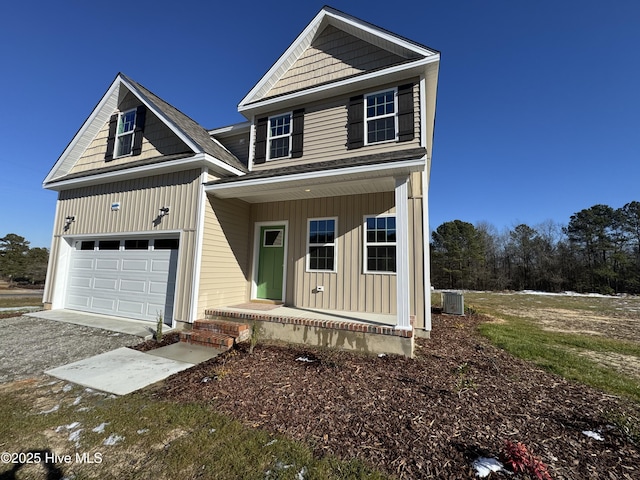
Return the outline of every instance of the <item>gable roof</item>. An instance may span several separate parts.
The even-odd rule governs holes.
[[[247,169],[240,161],[216,140],[212,138],[206,130],[192,119],[139,84],[123,74],[119,73],[107,91],[61,155],[43,182],[45,188],[51,183],[62,180],[67,176],[97,134],[118,107],[119,102],[127,91],[132,93],[143,104],[164,123],[196,154],[204,154],[212,157],[215,165],[221,169],[236,175],[246,173]],[[90,170],[86,175],[91,175]]]
[[[325,6],[321,10],[281,56],[243,99],[237,107],[240,112],[250,110],[258,106],[263,102],[274,101],[269,93],[278,82],[322,33],[327,26],[332,26],[376,47],[392,53],[406,60],[398,64],[371,72],[364,71],[346,78],[324,83],[337,84],[347,82],[353,83],[362,80],[367,76],[379,76],[388,74],[392,70],[409,70],[418,66],[422,66],[439,60],[439,52],[435,50],[400,36],[332,8]],[[310,92],[314,89],[304,89]],[[282,96],[287,98],[287,93]]]

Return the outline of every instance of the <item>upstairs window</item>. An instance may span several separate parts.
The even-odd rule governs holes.
[[[367,144],[379,143],[389,141],[394,141],[397,139],[396,116],[397,109],[396,104],[396,89],[369,94],[365,96],[365,114],[366,120],[365,124]]]
[[[291,148],[292,116],[290,112],[282,115],[274,116],[269,118],[268,141],[269,147],[268,154],[269,152],[268,160],[286,157],[289,157],[291,152]]]
[[[116,157],[126,156],[132,153],[136,114],[136,109],[119,114],[116,138]]]

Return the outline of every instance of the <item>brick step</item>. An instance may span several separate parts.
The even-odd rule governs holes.
[[[180,341],[186,343],[199,345],[223,349],[230,349],[234,343],[234,337],[222,333],[198,330],[200,331],[180,332]]]
[[[196,320],[193,325],[193,331],[202,331],[213,332],[231,336],[236,339],[236,342],[242,342],[250,339],[251,331],[247,324],[227,320],[217,319],[210,319],[204,320]]]

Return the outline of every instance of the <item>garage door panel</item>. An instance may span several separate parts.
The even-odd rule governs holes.
[[[159,314],[168,320],[172,318],[178,250],[76,250],[72,252],[65,307],[109,315],[118,315],[141,320],[156,321]]]
[[[91,299],[89,296],[75,295],[68,295],[66,306],[76,308],[85,309],[90,307]]]
[[[145,294],[147,290],[146,285],[147,287],[147,282],[144,280],[134,280],[120,279],[120,292],[124,294],[130,293],[137,294]]]
[[[116,299],[107,297],[102,297],[92,296],[90,307],[98,313],[102,313],[111,312],[115,310],[116,303]]]
[[[72,269],[77,271],[80,270],[86,270],[90,271],[94,270],[94,259],[88,258],[73,258],[72,263]]]
[[[129,259],[125,258],[122,262],[122,271],[129,272],[141,272],[145,273],[149,271],[149,261],[141,259]]]
[[[104,271],[110,271],[115,272],[119,271],[120,267],[120,261],[119,259],[97,258],[95,264],[95,270]],[[98,253],[100,252],[95,252]]]
[[[117,278],[106,278],[94,277],[93,288],[96,290],[104,290],[113,292],[117,291]]]
[[[145,314],[145,302],[135,301],[119,300],[117,308],[118,313],[122,314],[138,316]]]
[[[70,281],[70,286],[78,288],[91,288],[92,284],[92,276],[81,276],[76,274],[76,275],[71,276]]]

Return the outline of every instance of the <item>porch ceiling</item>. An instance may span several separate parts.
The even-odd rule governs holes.
[[[257,203],[293,200],[394,191],[396,177],[405,176],[413,172],[423,171],[425,164],[425,159],[416,159],[389,163],[292,174],[272,177],[260,177],[252,178],[250,173],[245,180],[242,176],[233,182],[205,185],[206,192],[220,198],[238,198],[250,203]]]

